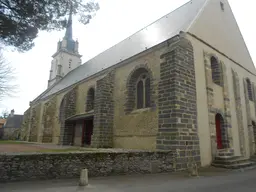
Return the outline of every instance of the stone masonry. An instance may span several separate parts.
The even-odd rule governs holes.
[[[251,115],[250,106],[249,93],[248,95],[247,83],[246,79],[243,79],[244,87],[245,102],[246,108],[247,124],[248,128],[249,144],[250,155],[253,155],[253,134],[252,134],[253,132]]]
[[[74,127],[73,123],[64,121],[69,117],[71,117],[71,116],[76,114],[76,107],[77,91],[77,87],[75,87],[65,95],[61,103],[59,116],[60,126],[60,138],[59,143],[62,145],[69,145],[73,143],[74,135]]]
[[[223,84],[223,90],[224,108],[224,125],[222,135],[223,139],[224,137],[223,142],[224,146],[225,146],[232,149],[233,147],[232,127],[231,120],[230,103],[229,91],[228,82],[228,77],[226,69],[226,66],[221,60],[220,65],[221,63],[223,74],[222,72]]]
[[[30,107],[28,110],[24,112],[23,121],[22,125],[20,130],[21,140],[26,141],[28,141],[29,137],[29,133],[30,117]]]
[[[39,122],[40,116],[41,104],[36,105],[35,107],[31,108],[30,121],[30,127],[29,131],[30,131],[29,137],[29,141],[32,142],[37,142],[38,135],[39,129]]]
[[[253,93],[254,101],[255,115],[256,113],[256,87],[255,83],[252,83],[253,89]],[[253,136],[254,140],[254,150],[256,155],[256,125],[255,125],[251,128],[253,128],[253,132],[254,138]]]
[[[45,143],[50,143],[52,142],[53,134],[53,126],[55,118],[56,108],[56,104],[57,98],[55,97],[51,99],[46,103],[45,102],[44,108],[42,120],[43,120],[42,124],[43,128],[43,135],[42,142]]]
[[[91,147],[112,147],[113,145],[113,130],[114,108],[114,100],[113,96],[114,88],[114,83],[115,71],[111,71],[104,77],[96,82],[95,106],[94,113],[94,124]]]
[[[146,152],[126,151],[124,152],[103,152],[81,153],[82,152],[47,154],[22,154],[0,155],[0,182],[25,181],[49,179],[49,180],[56,179],[70,179],[79,178],[81,169],[87,168],[88,170],[89,177],[130,174],[141,174],[158,173],[171,172],[175,171],[173,164],[173,152]]]
[[[241,105],[240,85],[239,78],[237,72],[236,73],[233,69],[232,71],[233,81],[233,87],[235,100],[236,110],[236,115],[238,127],[239,135],[240,151],[242,156],[245,156],[245,148],[244,131],[243,121],[242,104]]]
[[[172,44],[170,46],[166,52],[161,56],[162,62],[160,65],[160,71],[159,94],[158,102],[159,108],[159,128],[157,138],[157,144],[156,148],[162,150],[176,150],[177,157],[176,164],[177,169],[187,169],[187,162],[188,158],[192,158],[194,162],[200,164],[200,157],[199,140],[197,132],[197,109],[196,90],[195,73],[193,53],[193,48],[191,44],[187,39],[180,37],[180,39]],[[192,151],[188,155],[187,150]]]
[[[216,114],[220,114],[222,116],[223,120],[221,129],[222,137],[222,141],[223,147],[227,149],[231,147],[232,145],[231,119],[230,108],[230,100],[228,90],[228,85],[226,72],[226,68],[225,64],[218,60],[218,58],[214,55],[210,53],[204,52],[205,73],[206,77],[207,100],[208,101],[209,121],[210,132],[211,134],[212,155],[214,158],[217,154],[216,132],[216,128],[215,119]],[[222,82],[216,85],[218,85],[222,87],[223,93],[224,109],[216,108],[214,105],[214,85],[213,76],[212,67],[211,62],[214,60],[211,58],[215,58],[216,61],[220,68],[218,77],[219,77],[221,81]]]

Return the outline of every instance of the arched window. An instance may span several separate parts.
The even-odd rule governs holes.
[[[246,81],[247,86],[248,96],[249,100],[253,101],[252,87],[251,81],[247,78]]]
[[[136,91],[137,93],[136,104],[137,102],[137,109],[145,108],[150,107],[150,78],[149,78],[147,73],[145,73],[140,75],[137,81]]]
[[[152,77],[150,71],[145,67],[140,67],[135,70],[130,74],[128,79],[127,82],[127,90],[126,95],[125,112],[129,113],[135,109],[149,108],[150,107],[154,104],[152,100],[153,91],[152,88]]]
[[[94,108],[95,93],[95,92],[94,88],[90,88],[88,91],[87,96],[86,106],[86,110],[87,112],[93,110]]]
[[[222,82],[222,71],[221,66],[217,60],[213,55],[210,60],[211,64],[212,75],[212,79],[213,83],[217,84],[217,85],[221,86],[223,85]]]

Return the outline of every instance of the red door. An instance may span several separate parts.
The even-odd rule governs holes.
[[[218,116],[217,114],[215,119],[216,123],[216,133],[217,147],[218,149],[222,149],[223,148],[222,144],[221,131],[221,122],[219,114]]]

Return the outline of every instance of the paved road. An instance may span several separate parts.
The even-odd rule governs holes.
[[[54,181],[50,182],[48,181],[24,183],[0,184],[0,191],[3,192],[144,192],[142,191],[151,192],[223,192],[256,192],[256,170],[251,170],[249,171],[236,173],[232,172],[220,173],[221,176],[216,176],[208,175],[197,178],[192,178],[184,177],[184,175],[162,174],[155,175],[137,176],[126,176],[116,177],[98,178],[90,179],[90,185],[85,188],[81,188],[77,187],[77,182],[73,180],[59,181]]]

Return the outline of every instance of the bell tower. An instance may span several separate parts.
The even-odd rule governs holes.
[[[52,86],[52,85],[56,83],[68,74],[68,73],[81,65],[81,56],[78,51],[78,48],[79,44],[77,40],[75,41],[73,40],[72,29],[72,15],[73,9],[71,4],[70,11],[70,12],[66,29],[65,35],[63,39],[57,43],[57,50],[55,54],[53,54],[53,60],[52,58],[50,73],[48,83],[48,88]]]

